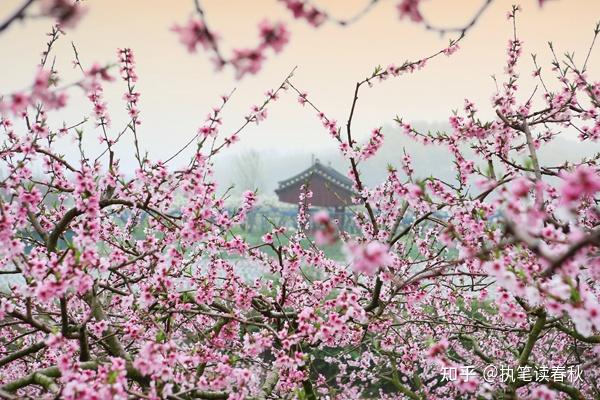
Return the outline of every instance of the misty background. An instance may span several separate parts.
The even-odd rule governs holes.
[[[237,89],[222,114],[221,138],[238,129],[252,105],[262,103],[266,90],[277,87],[294,67],[298,67],[292,82],[341,127],[347,118],[355,82],[370,74],[376,66],[420,59],[445,47],[452,36],[439,36],[414,23],[399,19],[395,1],[382,1],[358,22],[346,27],[326,23],[317,30],[293,18],[280,2],[273,0],[206,0],[202,3],[211,27],[219,33],[224,52],[257,43],[257,24],[265,18],[286,22],[292,38],[281,54],[269,57],[260,73],[237,82],[229,69],[216,73],[205,51],[189,54],[170,28],[194,15],[193,0],[170,2],[155,0],[85,0],[88,11],[81,23],[57,41],[52,56],[63,85],[79,80],[82,74],[72,66],[74,43],[84,66],[115,63],[117,48],[131,47],[136,57],[142,126],[138,130],[141,147],[152,160],[166,160],[194,136],[212,108],[220,104],[220,96]],[[512,2],[495,1],[460,44],[461,49],[451,57],[438,57],[418,72],[362,89],[353,125],[354,138],[362,144],[372,129],[383,125],[385,143],[379,154],[361,165],[366,184],[373,185],[384,179],[388,164],[398,166],[404,149],[412,155],[417,178],[432,175],[444,179],[454,179],[452,159],[447,150],[434,146],[423,147],[401,133],[392,122],[396,114],[420,130],[446,130],[452,110],[461,108],[466,97],[477,105],[482,119],[495,117],[489,98],[497,90],[491,75],[502,81],[508,40],[512,37],[512,25],[505,19]],[[273,196],[277,183],[309,167],[314,157],[346,174],[347,166],[337,152],[337,144],[331,139],[312,110],[297,103],[297,96],[289,90],[268,108],[268,119],[258,126],[252,124],[242,133],[240,141],[215,158],[215,177],[222,189],[234,184],[236,193],[258,187],[261,197]],[[585,58],[600,11],[600,1],[580,0],[547,1],[540,8],[538,0],[520,0],[523,11],[518,18],[519,38],[524,41],[524,54],[517,68],[521,74],[522,100],[526,100],[537,84],[530,74],[534,67],[529,53],[536,53],[544,75],[551,82],[551,55],[546,42],[553,41],[557,53],[574,52],[576,62]],[[0,76],[0,93],[5,94],[26,89],[32,83],[51,22],[36,17],[14,25],[0,36],[3,72]],[[462,26],[482,5],[482,0],[423,1],[422,12],[431,23],[440,26]],[[575,134],[568,133],[541,148],[541,161],[559,164],[595,152],[594,147],[579,144]],[[51,115],[49,123],[52,130],[77,123],[91,113],[91,104],[80,89],[69,89],[69,107]],[[109,135],[114,138],[129,121],[122,96],[127,86],[119,79],[105,86],[104,95],[112,121]],[[341,19],[363,8],[368,0],[319,0],[317,5]],[[136,165],[129,133],[116,147],[122,171],[131,177]],[[96,138],[101,134],[91,119],[84,126],[84,145],[90,159],[105,151]],[[77,144],[65,139],[57,146],[69,161],[78,160]],[[22,0],[0,1],[0,20],[20,5]],[[193,153],[193,145],[169,164],[173,169],[185,165]],[[589,61],[590,77],[599,72],[600,52],[595,51]]]
[[[238,195],[243,191],[256,189],[263,200],[276,199],[275,190],[279,182],[297,174],[311,165],[314,159],[318,159],[322,164],[330,165],[344,174],[349,171],[349,163],[338,153],[336,143],[332,140],[319,150],[309,151],[301,149],[291,150],[275,150],[240,149],[228,152],[215,158],[215,176],[222,189],[229,186],[234,186],[233,194]],[[359,169],[362,174],[363,181],[370,187],[382,182],[387,176],[388,164],[400,169],[404,151],[411,155],[416,178],[421,179],[431,176],[455,183],[456,173],[453,156],[443,145],[422,145],[406,135],[394,125],[386,125],[382,128],[385,135],[384,144],[378,153],[372,158],[360,163]],[[577,141],[575,133],[569,132],[558,136],[552,142],[541,145],[538,155],[542,164],[556,166],[568,161],[575,162],[587,156],[591,156],[600,151],[600,147]],[[412,126],[420,132],[435,131],[443,131],[450,132],[450,125],[441,123],[433,124],[418,122]],[[485,167],[467,146],[462,146],[461,150],[466,158],[478,161],[478,165]],[[524,165],[529,156],[526,150],[515,156],[514,160]],[[497,168],[499,163],[495,160]]]

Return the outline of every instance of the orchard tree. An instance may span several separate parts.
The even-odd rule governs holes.
[[[147,158],[138,137],[143,133],[134,52],[130,49],[118,49],[118,72],[100,64],[82,65],[75,49],[75,66],[81,70],[81,81],[59,87],[57,74],[47,60],[65,25],[80,15],[79,2],[48,1],[46,14],[59,19],[29,90],[5,94],[0,103],[2,138],[0,150],[0,273],[9,284],[0,294],[0,397],[8,399],[35,398],[92,399],[357,399],[591,399],[600,397],[600,256],[600,176],[597,155],[554,165],[544,165],[537,152],[560,136],[575,135],[592,149],[600,138],[600,83],[589,76],[588,63],[600,26],[596,26],[588,55],[582,60],[554,55],[550,68],[521,61],[523,45],[518,36],[518,6],[507,14],[515,32],[508,44],[505,74],[492,98],[493,119],[479,118],[477,105],[467,100],[462,111],[451,114],[449,132],[419,132],[399,116],[396,122],[406,135],[422,144],[446,147],[453,154],[456,180],[417,179],[409,153],[403,154],[401,169],[390,168],[384,181],[373,187],[365,186],[360,167],[383,147],[384,129],[375,126],[367,142],[359,143],[353,123],[361,91],[414,72],[457,52],[464,30],[445,49],[415,61],[379,68],[356,84],[348,115],[339,123],[293,81],[293,70],[244,116],[238,130],[222,135],[220,114],[230,98],[223,97],[191,139],[163,163]],[[290,96],[322,122],[325,132],[347,162],[355,193],[352,208],[359,234],[346,233],[325,212],[310,217],[311,190],[307,186],[298,200],[297,228],[274,227],[257,243],[237,233],[258,199],[254,191],[245,192],[234,210],[225,206],[225,195],[212,176],[214,155],[227,150],[251,124],[260,124],[267,116],[267,107],[281,96]],[[69,106],[68,92],[85,90],[91,112],[80,121],[54,126],[48,115]],[[129,122],[123,127],[113,127],[103,96],[103,86],[122,84]],[[131,152],[137,163],[134,175],[121,170],[117,145],[127,137],[133,137]],[[253,281],[241,276],[235,265],[239,258],[254,265],[263,275]],[[328,258],[322,248],[340,241],[348,256],[345,261]],[[418,22],[423,21],[416,0],[401,2],[400,10]],[[184,167],[174,168],[170,162],[191,147],[196,151]],[[286,6],[311,22],[306,3],[286,1]],[[79,157],[66,157],[60,149],[68,139],[78,145]],[[540,90],[525,94],[520,88],[522,78],[538,80]],[[85,148],[83,136],[98,133],[100,151]],[[262,38],[275,51],[284,41]],[[175,27],[183,37],[193,28]],[[29,1],[15,19],[24,17]],[[199,44],[213,47],[214,38]]]

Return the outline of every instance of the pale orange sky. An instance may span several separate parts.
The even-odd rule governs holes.
[[[114,62],[117,47],[132,47],[137,59],[143,124],[140,133],[142,144],[155,157],[164,158],[193,135],[211,107],[218,104],[219,96],[236,87],[237,91],[224,116],[226,133],[238,126],[250,106],[261,101],[266,90],[277,85],[294,66],[299,66],[293,81],[338,122],[346,119],[354,83],[369,74],[377,64],[386,65],[426,56],[443,47],[448,40],[409,21],[399,20],[394,0],[383,1],[357,24],[344,28],[330,24],[314,29],[292,18],[283,5],[274,0],[203,0],[210,26],[221,34],[223,50],[254,45],[257,40],[257,23],[264,18],[287,21],[292,40],[280,55],[270,57],[259,74],[236,81],[230,69],[216,75],[204,52],[189,55],[169,28],[175,23],[184,23],[193,12],[192,0],[163,1],[153,0],[86,0],[89,11],[81,24],[57,44],[57,67],[67,82],[79,77],[71,67],[71,40],[79,47],[83,64]],[[356,130],[366,135],[371,128],[391,123],[396,113],[411,121],[446,121],[452,109],[460,108],[466,96],[486,110],[494,87],[490,74],[502,75],[507,43],[512,29],[505,16],[513,1],[496,0],[462,42],[460,51],[450,58],[442,57],[435,60],[423,71],[379,84],[363,91],[357,110]],[[547,67],[548,56],[547,41],[553,41],[559,53],[574,51],[579,60],[583,58],[591,40],[594,25],[600,18],[600,0],[549,0],[541,10],[535,0],[521,0],[523,11],[519,17],[519,30],[526,54],[537,51],[541,63]],[[309,110],[299,106],[295,95],[288,95],[269,109],[269,120],[246,131],[238,149],[249,147],[277,151],[309,150],[334,145]],[[37,19],[14,25],[0,37],[0,53],[3,59],[0,77],[0,92],[5,93],[24,88],[30,84],[50,24],[48,20]],[[423,13],[435,25],[460,25],[471,17],[484,0],[431,0],[423,2]],[[125,87],[118,81],[105,89],[116,131],[125,120],[124,104],[121,99]],[[349,16],[366,4],[368,0],[322,1],[315,2],[338,17]],[[72,107],[66,116],[74,120],[91,108],[81,97],[74,93]],[[589,74],[596,77],[600,71],[600,55],[597,50],[590,60]],[[0,19],[11,12],[21,1],[11,0],[0,3]],[[525,56],[520,64],[524,79],[530,81],[531,57]]]

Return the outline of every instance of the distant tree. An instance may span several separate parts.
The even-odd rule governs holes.
[[[236,189],[241,193],[247,191],[257,191],[262,193],[264,186],[264,169],[260,153],[253,149],[251,150],[247,150],[241,153],[236,157],[235,162],[234,181]]]

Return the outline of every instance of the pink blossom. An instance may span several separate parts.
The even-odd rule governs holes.
[[[564,182],[561,188],[561,195],[563,204],[571,205],[582,198],[593,196],[600,191],[600,174],[593,168],[585,166],[580,166],[570,173],[561,174]]]
[[[263,20],[259,25],[260,36],[262,40],[262,46],[266,47],[270,47],[277,53],[281,52],[283,48],[289,41],[290,34],[284,24],[280,23],[273,24],[267,20]]]
[[[236,70],[236,76],[239,80],[247,74],[256,74],[261,68],[265,57],[261,49],[235,49],[233,58],[231,59],[231,63]]]
[[[307,102],[307,97],[308,95],[305,91],[298,96],[298,101],[303,107]]]
[[[327,224],[331,222],[328,211],[323,210],[321,211],[320,211],[314,215],[314,219],[315,223],[320,224]]]
[[[460,49],[459,45],[455,43],[453,44],[450,45],[450,46],[443,50],[443,51],[446,56],[450,56]]]
[[[420,0],[403,0],[396,6],[400,14],[400,18],[408,17],[411,21],[416,22],[420,22],[424,20],[420,12],[419,7]]]
[[[338,238],[335,225],[333,224],[327,211],[323,210],[315,214],[313,218],[315,222],[316,227],[315,236],[315,242],[319,245],[331,245],[336,242]]]
[[[108,72],[108,67],[104,67],[97,63],[94,63],[90,69],[85,74],[91,77],[101,77],[99,78],[105,81],[112,81],[115,79]]]
[[[327,19],[327,15],[322,11],[310,5],[306,1],[300,0],[279,0],[285,3],[287,8],[291,11],[294,18],[299,19],[305,19],[311,26],[318,27],[324,23]]]
[[[387,266],[393,262],[393,258],[389,252],[389,246],[376,241],[372,241],[367,244],[350,243],[346,247],[348,257],[354,271],[371,275],[375,274],[380,267]]]
[[[29,97],[26,95],[22,93],[14,93],[12,96],[11,106],[10,107],[12,111],[15,115],[19,114],[24,111],[27,107],[29,103]]]
[[[43,0],[41,3],[41,14],[55,18],[57,22],[61,27],[68,28],[74,28],[79,22],[87,10],[79,1],[71,0]]]
[[[172,30],[179,35],[180,42],[185,45],[188,51],[192,53],[196,52],[199,44],[206,50],[212,47],[214,42],[218,38],[211,32],[210,32],[201,20],[196,18],[190,18],[186,24],[182,26],[178,25],[173,26]]]
[[[515,197],[519,199],[525,197],[529,192],[533,186],[533,184],[529,179],[525,178],[519,178],[514,181],[512,185],[512,192]]]
[[[445,338],[444,338],[439,341],[435,343],[429,348],[428,353],[428,357],[435,359],[438,358],[442,357],[446,354],[445,353],[449,346],[449,341]]]
[[[268,233],[264,235],[263,234],[262,241],[267,244],[272,244],[273,242],[273,235],[272,233]]]

